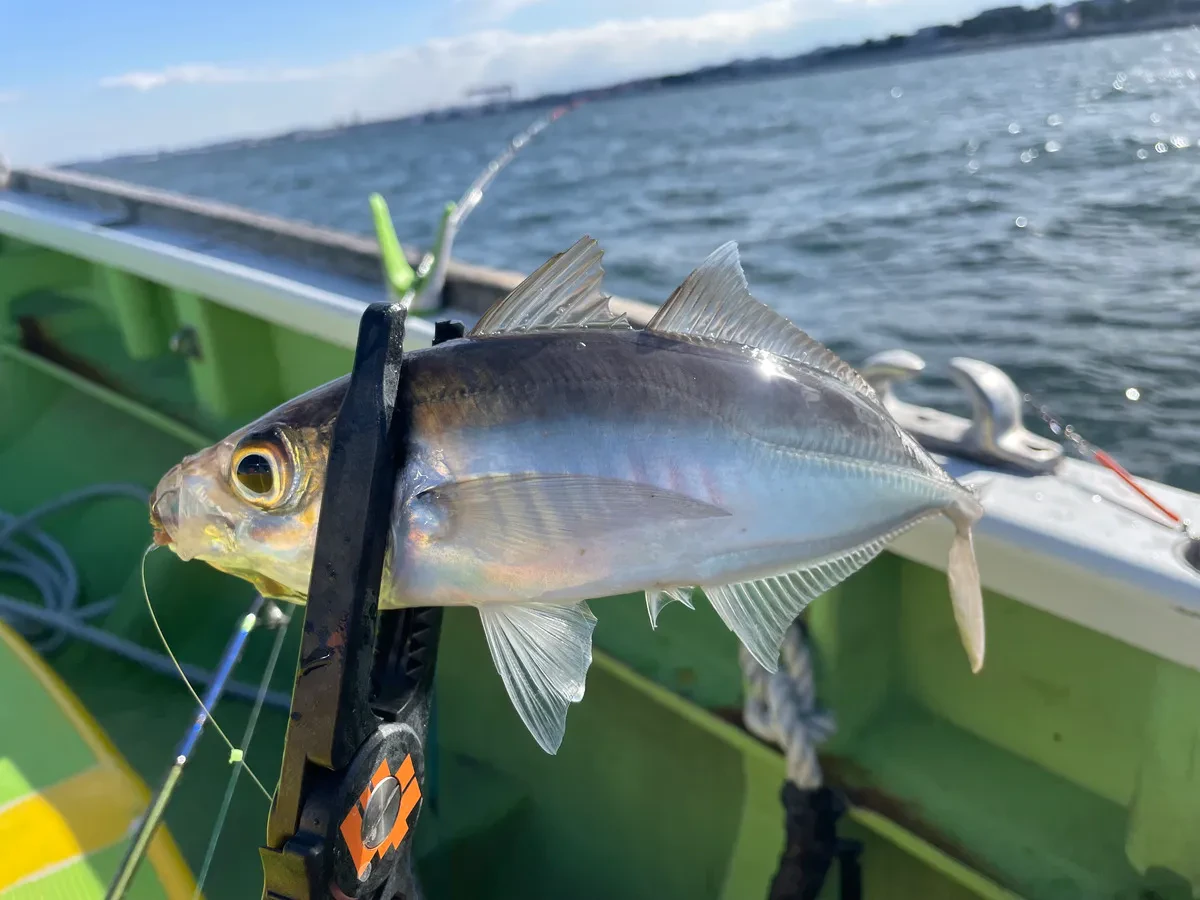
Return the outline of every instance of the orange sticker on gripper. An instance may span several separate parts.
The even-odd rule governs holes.
[[[409,831],[408,817],[423,795],[415,776],[415,769],[410,755],[406,756],[396,771],[395,777],[401,788],[400,804],[396,820],[387,838],[375,850],[367,849],[362,838],[363,817],[373,788],[393,774],[386,759],[382,761],[372,777],[369,785],[360,795],[341,823],[340,830],[360,878],[373,859],[381,857],[390,849],[399,847]]]

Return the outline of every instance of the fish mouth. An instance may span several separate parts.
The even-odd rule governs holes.
[[[156,546],[171,546],[174,541],[174,534],[178,527],[180,494],[179,489],[180,473],[177,466],[165,475],[149,498],[149,519],[153,529],[153,541]]]
[[[178,491],[169,491],[162,494],[155,493],[151,496],[150,505],[150,522],[153,528],[153,540],[156,546],[169,546],[173,541],[171,534],[172,526],[177,522],[178,496]]]

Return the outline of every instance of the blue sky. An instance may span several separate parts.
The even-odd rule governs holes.
[[[513,83],[521,96],[679,70],[748,55],[793,53],[821,45],[956,20],[993,4],[976,0],[551,0],[245,0],[210,0],[196,4],[149,0],[0,0],[0,18],[6,34],[0,59],[0,152],[14,162],[43,164],[131,151],[176,148],[230,137],[268,134],[297,127],[329,125],[353,115],[377,119],[459,102],[472,84],[502,81]]]

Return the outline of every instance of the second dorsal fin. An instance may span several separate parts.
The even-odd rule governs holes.
[[[608,304],[609,297],[599,290],[604,274],[601,264],[603,251],[594,239],[584,236],[569,249],[554,256],[523,281],[509,294],[490,308],[471,330],[470,335],[476,337],[534,331],[559,330],[575,330],[583,328],[631,328],[625,317],[613,315]]]
[[[767,351],[829,374],[870,399],[877,400],[875,392],[856,370],[784,317],[754,298],[750,293],[740,262],[737,244],[731,241],[718,248],[685,279],[647,325],[647,330],[685,338],[695,337],[728,342]]]

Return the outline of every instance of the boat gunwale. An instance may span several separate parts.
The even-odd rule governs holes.
[[[82,258],[97,265],[113,267],[181,291],[186,291],[276,324],[347,347],[355,346],[360,318],[368,301],[316,287],[301,281],[162,241],[118,231],[115,227],[93,224],[59,201],[19,202],[0,191],[0,234]],[[413,316],[407,332],[423,344],[432,340],[433,323]],[[381,286],[379,300],[385,299]]]
[[[1115,477],[1091,464],[1066,459],[1058,474],[1032,476],[1016,475],[935,454],[958,478],[986,477],[985,502],[989,510],[977,528],[977,553],[984,587],[1182,665],[1200,671],[1200,576],[1186,568],[1176,546],[1184,536],[1162,529],[1149,552],[1132,553],[1130,532],[1117,527],[1127,511],[1094,504],[1091,493],[1063,482],[1062,474],[1122,490]],[[0,233],[140,275],[349,349],[355,345],[361,313],[366,301],[165,242],[119,231],[123,221],[105,225],[90,221],[107,199],[175,210],[202,223],[206,217],[318,244],[368,256],[378,265],[378,248],[366,238],[260,215],[233,207],[70,172],[18,168],[11,173],[7,189],[0,189]],[[933,520],[898,538],[888,549],[905,558],[945,572],[949,535]],[[478,288],[494,302],[522,280],[522,275],[451,261],[447,284],[479,278]],[[1200,496],[1141,478],[1152,491],[1174,502],[1185,518],[1200,522]],[[648,304],[613,298],[614,310],[626,313],[634,325],[644,325],[656,308]],[[425,346],[432,340],[433,322],[413,315],[407,332],[412,346]],[[1047,493],[1059,516],[1030,514],[1035,491]],[[285,257],[298,277],[331,271]],[[1029,576],[1029,560],[1039,560],[1055,578]],[[1097,516],[1107,516],[1111,534],[1099,534]],[[1064,580],[1075,588],[1065,594],[1057,588]],[[381,277],[371,282],[383,297]],[[34,198],[34,202],[13,202],[13,198]]]
[[[0,185],[0,200],[6,191],[113,213],[118,218],[108,227],[115,229],[127,224],[148,225],[224,241],[302,266],[367,283],[382,285],[382,261],[377,241],[367,237],[306,222],[273,216],[230,204],[137,185],[105,177],[73,171],[28,167],[11,169],[6,185]],[[444,306],[482,315],[491,304],[513,290],[526,276],[520,273],[451,259],[447,264]],[[634,325],[645,325],[658,309],[657,305],[615,296],[609,302],[615,312],[625,314]],[[418,266],[424,252],[414,247],[404,247],[404,253],[412,266]],[[353,339],[345,346],[354,347]]]

